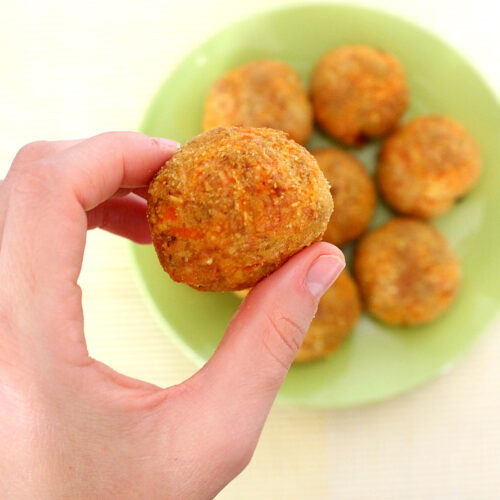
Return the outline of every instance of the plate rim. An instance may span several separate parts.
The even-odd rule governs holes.
[[[391,11],[358,3],[334,2],[312,2],[306,4],[294,3],[274,8],[264,9],[247,16],[240,17],[208,35],[195,46],[182,55],[177,62],[160,82],[143,113],[138,130],[142,133],[147,127],[163,89],[167,85],[190,59],[210,41],[232,30],[237,29],[238,25],[245,24],[273,14],[320,8],[347,10],[366,14],[372,13],[398,23],[402,23],[430,38],[437,43],[452,51],[457,60],[471,72],[495,104],[497,114],[500,123],[500,90],[496,90],[473,62],[447,40],[429,28],[404,16]],[[352,403],[348,401],[344,404],[324,402],[324,404],[301,397],[288,396],[278,392],[275,402],[291,407],[326,410],[345,410],[383,403],[407,395],[448,374],[473,346],[483,338],[500,316],[500,310],[487,321],[482,330],[462,346],[446,363],[423,378],[404,387]],[[150,292],[144,275],[141,271],[138,254],[135,249],[141,245],[131,242],[128,246],[136,281],[149,310],[161,326],[162,332],[170,338],[172,342],[195,366],[198,371],[207,361],[185,342],[161,311]]]

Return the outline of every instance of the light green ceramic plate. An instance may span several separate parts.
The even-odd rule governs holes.
[[[500,109],[491,91],[472,67],[456,52],[436,37],[408,22],[382,12],[354,6],[324,4],[289,8],[262,14],[234,25],[217,34],[189,55],[168,78],[154,99],[140,129],[148,135],[170,137],[182,142],[199,133],[205,95],[212,82],[232,67],[257,58],[279,58],[293,66],[307,82],[316,61],[328,49],[343,44],[364,43],[390,51],[402,61],[408,74],[411,92],[411,104],[408,117],[426,113],[444,113],[461,121],[480,142],[484,160],[484,172],[476,189],[449,213],[434,222],[448,238],[462,259],[464,270],[463,288],[454,306],[443,318],[427,326],[408,329],[388,327],[367,317],[362,318],[355,331],[329,360],[293,366],[280,392],[279,400],[297,405],[315,407],[346,407],[378,401],[403,393],[448,370],[457,357],[466,351],[497,312],[500,300]],[[133,246],[133,253],[145,290],[165,329],[189,355],[201,365],[213,352],[240,301],[230,293],[220,294],[197,292],[184,285],[173,283],[162,270],[152,247]],[[372,171],[378,144],[372,144],[356,152]],[[326,145],[333,142],[317,131],[310,146]],[[374,224],[378,224],[388,216],[387,210],[380,205]]]

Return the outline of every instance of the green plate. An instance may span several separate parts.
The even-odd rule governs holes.
[[[500,108],[492,92],[469,63],[437,37],[406,21],[385,13],[357,6],[320,4],[273,11],[240,22],[220,32],[187,56],[162,86],[146,114],[140,131],[153,136],[165,136],[184,142],[200,132],[204,98],[212,82],[230,68],[258,58],[279,58],[294,67],[307,83],[315,63],[324,52],[337,45],[359,43],[372,45],[394,53],[406,67],[411,92],[411,105],[407,117],[428,113],[444,113],[461,121],[479,141],[483,152],[484,170],[477,188],[449,213],[434,221],[462,258],[464,270],[463,287],[456,303],[441,319],[429,325],[408,329],[388,327],[366,316],[361,319],[354,332],[334,355],[327,360],[292,366],[279,395],[280,401],[302,406],[335,408],[359,405],[386,399],[405,392],[448,370],[457,357],[466,351],[495,316],[500,300],[500,195]],[[175,283],[162,271],[152,247],[133,245],[132,252],[145,290],[165,329],[189,355],[201,365],[212,354],[240,301],[230,293],[203,293]],[[372,171],[379,144],[372,144],[355,152]],[[316,130],[310,147],[334,143]],[[388,210],[379,205],[374,226],[388,217]]]

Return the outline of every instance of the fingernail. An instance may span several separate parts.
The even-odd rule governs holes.
[[[180,143],[176,141],[170,139],[159,137],[154,137],[153,139],[161,146],[168,148],[170,150],[176,150],[180,148]]]
[[[345,261],[336,256],[330,255],[324,255],[317,258],[310,267],[306,277],[306,283],[312,295],[318,300],[333,283],[341,273],[345,266]]]

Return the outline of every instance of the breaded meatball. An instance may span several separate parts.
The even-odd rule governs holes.
[[[471,189],[476,181],[481,169],[481,162],[479,149],[475,141],[467,131],[456,121],[444,116],[423,116],[411,121],[386,140],[381,151],[377,173],[377,178],[381,192],[389,205],[402,214],[426,218],[434,217],[444,213],[461,197]]]
[[[387,323],[397,325],[415,325],[428,322],[443,314],[452,303],[459,289],[461,273],[460,265],[457,257],[445,238],[430,224],[416,219],[396,218],[364,237],[356,249],[354,260],[354,270],[366,308],[377,318]]]
[[[335,206],[335,211],[331,218],[324,236],[324,240],[339,246],[343,245],[357,238],[366,230],[372,219],[375,210],[376,194],[374,183],[364,167],[357,159],[348,153],[338,148],[328,148],[312,152],[331,186],[331,191]]]
[[[335,351],[345,337],[351,332],[360,316],[362,309],[357,287],[355,282],[347,270],[344,270],[330,288],[320,300],[317,313],[295,358],[296,363],[323,358]]]
[[[272,60],[262,60],[249,63],[234,69],[215,82],[210,90],[206,100],[203,127],[205,131],[218,126],[229,126],[240,125],[248,127],[266,127],[286,131],[292,139],[301,144],[306,144],[312,132],[313,118],[312,108],[308,98],[307,92],[298,74],[289,66],[283,62]]]
[[[158,173],[149,185],[148,218],[154,244],[161,264],[174,280],[204,291],[229,291],[250,287],[275,270],[291,256],[312,242],[321,240],[333,209],[329,186],[314,157],[304,148],[288,138],[286,134],[278,130],[234,127],[224,128],[220,127],[200,134],[180,148]]]
[[[369,139],[386,135],[395,127],[408,106],[408,89],[403,68],[397,59],[387,53],[367,46],[355,45],[336,48],[327,53],[321,58],[314,71],[311,86],[311,90],[315,117],[324,130],[338,140],[349,145],[361,145]]]
[[[295,358],[296,362],[310,361],[326,357],[334,351],[345,337],[352,331],[361,313],[362,308],[357,286],[355,282],[348,271],[344,270],[330,288],[320,300],[317,313]],[[243,298],[248,294],[249,289],[235,292],[238,297]]]

